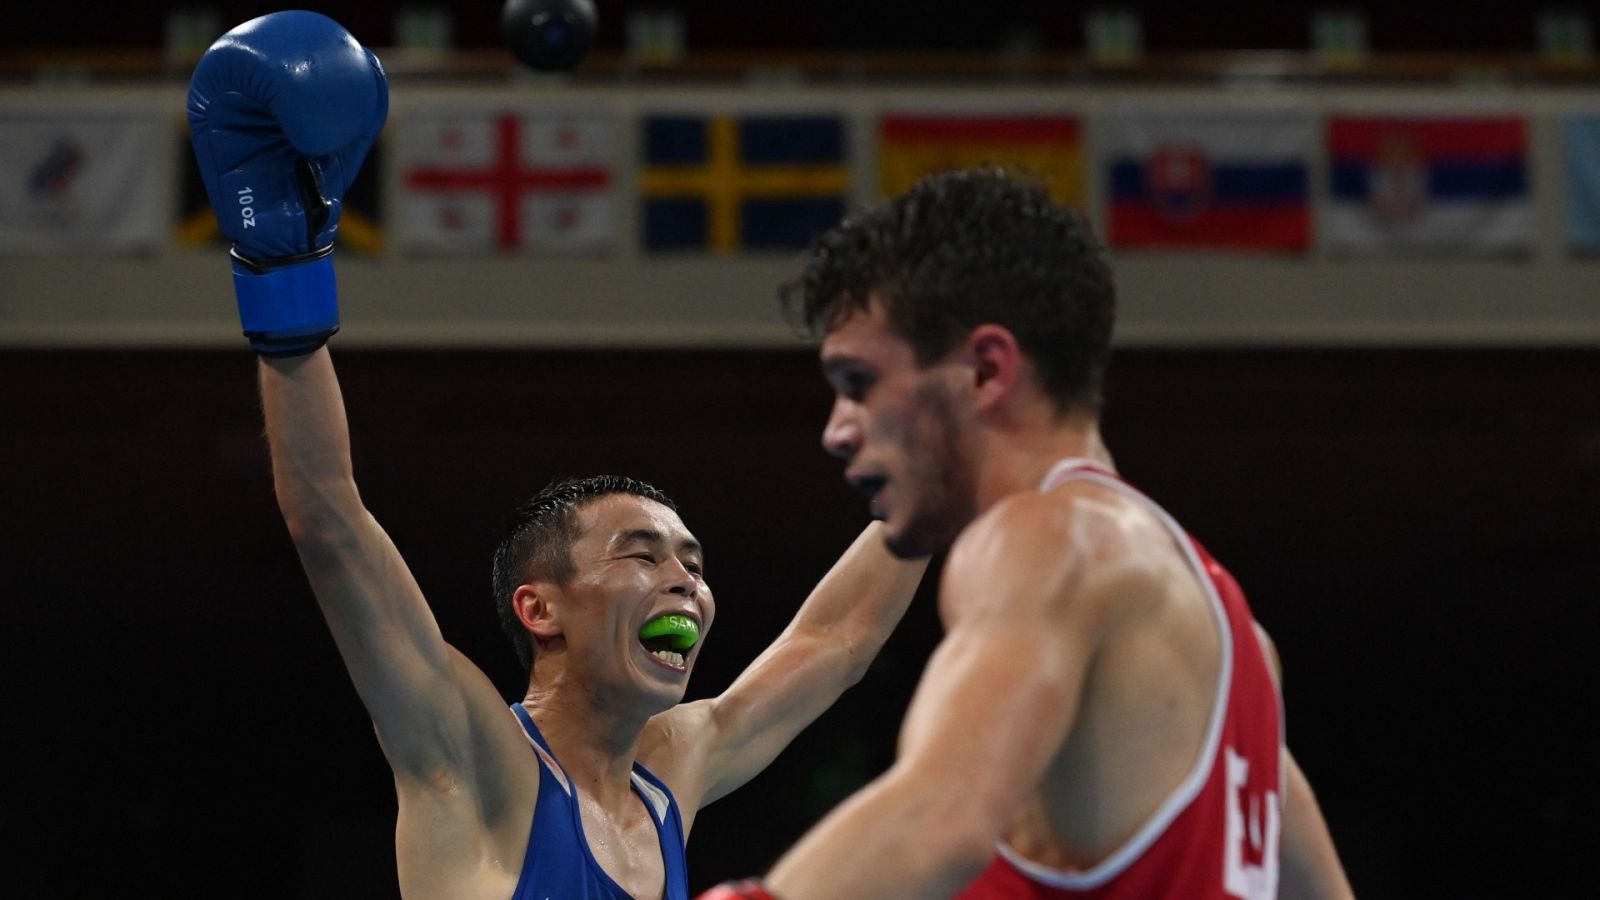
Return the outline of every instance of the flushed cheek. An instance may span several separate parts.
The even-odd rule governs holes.
[[[878,452],[888,456],[896,456],[903,455],[915,440],[909,420],[897,415],[881,415],[874,418],[871,425],[865,432],[867,436],[867,444],[876,448]]]

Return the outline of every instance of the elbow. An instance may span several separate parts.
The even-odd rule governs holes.
[[[836,657],[836,667],[843,689],[851,688],[861,682],[869,670],[884,642],[884,636],[853,634],[843,634],[835,637],[834,650]]]
[[[286,516],[285,520],[293,544],[307,572],[314,573],[336,567],[355,552],[353,532],[338,528],[332,522],[311,517]]]
[[[994,858],[1001,831],[981,816],[975,816],[959,803],[953,802],[942,806],[926,823],[922,833],[927,837],[926,858],[938,865],[938,871],[932,874],[932,882],[955,889],[976,879]]]
[[[976,878],[993,860],[1006,821],[1001,817],[989,814],[988,809],[974,806],[971,796],[961,791],[940,790],[931,794],[922,792],[922,802],[910,805],[918,812],[907,823],[907,834],[918,834],[918,857],[936,869],[927,873],[930,882],[949,887],[952,892]]]
[[[840,665],[840,671],[842,688],[846,690],[855,686],[861,682],[869,669],[872,660],[872,656],[847,651]]]
[[[297,508],[279,505],[284,521],[292,541],[297,547],[306,547],[329,546],[337,543],[338,532],[327,518],[305,512]]]
[[[275,492],[278,507],[295,544],[324,542],[350,530],[350,525],[361,506],[359,498],[352,481],[343,480],[329,484],[289,483],[279,480],[276,485]]]
[[[310,553],[317,556],[336,554],[349,549],[358,538],[357,518],[363,511],[358,502],[353,504],[332,502],[325,496],[300,497],[286,496],[280,490],[279,497],[280,511],[292,541],[303,554]]]
[[[867,643],[841,630],[797,629],[792,627],[779,640],[775,646],[782,645],[785,664],[793,670],[806,672],[822,690],[828,691],[832,699],[862,681],[874,658],[876,646]]]
[[[996,845],[1001,839],[1005,824],[1001,817],[987,814],[982,810],[974,810],[969,797],[958,799],[953,797],[947,806],[944,818],[954,821],[958,827],[950,829],[944,850],[946,858],[970,870],[973,877],[990,862],[996,851]]]

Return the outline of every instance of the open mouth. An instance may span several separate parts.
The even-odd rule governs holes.
[[[680,669],[684,667],[687,654],[700,640],[700,625],[692,616],[676,613],[670,613],[653,618],[642,627],[639,634],[640,642],[647,652],[669,666]]]
[[[882,504],[882,493],[887,483],[887,477],[880,475],[860,475],[847,478],[850,485],[866,499],[869,511],[874,519],[886,519],[886,512]]]
[[[866,498],[870,503],[882,489],[885,485],[887,480],[884,476],[861,476],[850,479],[851,486]]]

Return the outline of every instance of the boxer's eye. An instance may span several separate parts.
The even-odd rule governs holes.
[[[875,380],[868,373],[852,370],[839,370],[833,378],[835,389],[838,393],[854,402],[861,402],[874,384]]]

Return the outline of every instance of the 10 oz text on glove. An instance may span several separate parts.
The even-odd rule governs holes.
[[[254,212],[252,204],[254,203],[253,188],[247,187],[238,191],[238,199],[241,206],[242,228],[251,228],[255,226]]]

